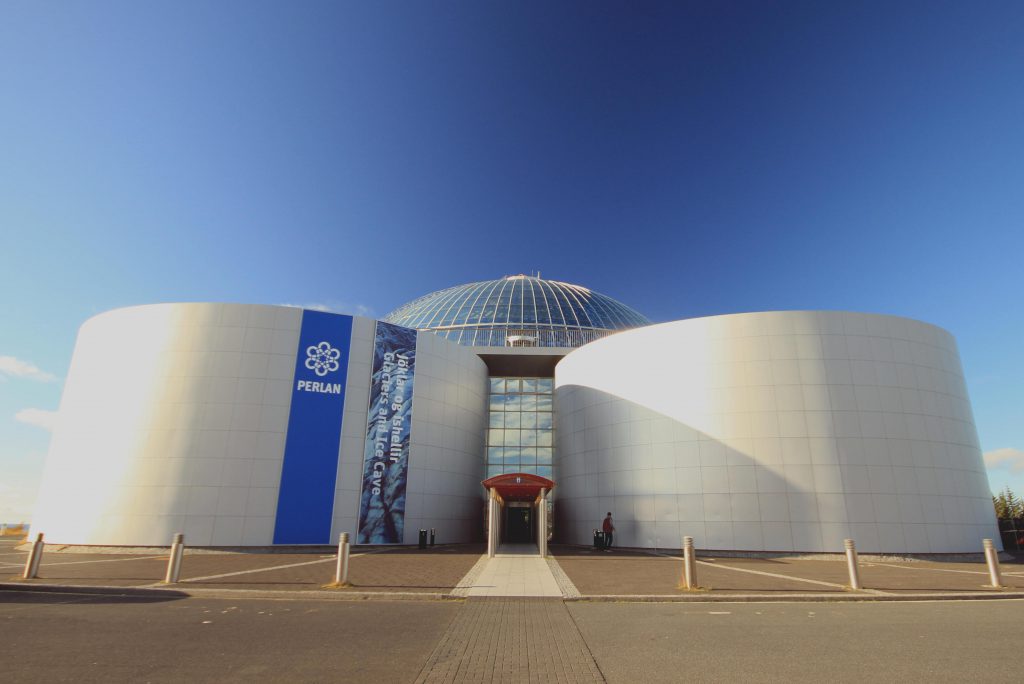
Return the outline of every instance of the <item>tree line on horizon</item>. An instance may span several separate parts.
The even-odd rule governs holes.
[[[1008,485],[1006,488],[997,495],[993,495],[992,499],[996,514],[998,520],[1015,520],[1024,518],[1024,500],[1016,496]]]

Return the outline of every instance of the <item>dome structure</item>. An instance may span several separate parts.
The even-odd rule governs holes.
[[[430,293],[392,311],[382,320],[407,327],[430,331],[463,345],[500,347],[509,346],[577,347],[616,331],[649,325],[650,321],[635,310],[611,298],[582,286],[525,275],[514,275],[499,279],[465,284]]]

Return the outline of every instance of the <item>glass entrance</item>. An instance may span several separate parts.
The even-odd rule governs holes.
[[[506,506],[506,540],[510,543],[530,543],[533,539],[531,524],[531,507],[519,506]]]

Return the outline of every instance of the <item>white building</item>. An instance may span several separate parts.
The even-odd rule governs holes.
[[[115,545],[165,544],[179,530],[191,545],[328,544],[345,530],[361,543],[415,543],[420,529],[436,528],[440,542],[470,542],[485,536],[488,488],[494,491],[493,534],[507,539],[538,540],[537,522],[553,518],[554,540],[586,545],[606,512],[613,511],[619,546],[680,547],[681,535],[693,535],[699,548],[762,551],[839,551],[848,536],[865,552],[976,552],[983,537],[998,537],[988,485],[955,341],[947,332],[925,323],[890,316],[834,312],[770,312],[717,316],[653,325],[630,307],[578,286],[524,275],[437,291],[399,308],[382,321],[285,307],[226,304],[166,304],[119,309],[89,319],[80,330],[49,455],[33,527],[54,542]]]

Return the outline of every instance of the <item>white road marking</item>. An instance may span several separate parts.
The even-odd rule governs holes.
[[[326,558],[322,558],[317,560],[269,567],[252,569],[206,576],[181,579],[180,583],[202,581],[255,573],[270,571],[330,562],[336,562],[337,558],[336,556]],[[368,554],[362,553],[360,554],[351,554],[350,558],[362,556]]]
[[[744,568],[739,568],[722,564],[720,561],[714,563],[698,559],[697,563],[703,565],[737,572],[746,573],[799,582],[848,590],[847,586],[834,583],[791,576]],[[877,595],[891,595],[890,593],[871,589],[860,589],[864,592]],[[682,557],[670,556],[671,558],[682,561]]]
[[[979,571],[961,570],[945,568],[919,567],[899,565],[897,564],[873,563],[880,567],[905,569],[910,570],[923,570],[944,572],[981,575],[987,576],[989,571]],[[1019,576],[1021,573],[1007,572],[1000,573],[1005,576]]]
[[[109,559],[84,561],[56,562],[49,562],[44,558],[41,564],[41,569],[49,567],[79,564],[104,563],[140,560],[150,560],[159,559],[166,560],[169,556],[162,555],[160,556],[136,556],[128,558]]]

